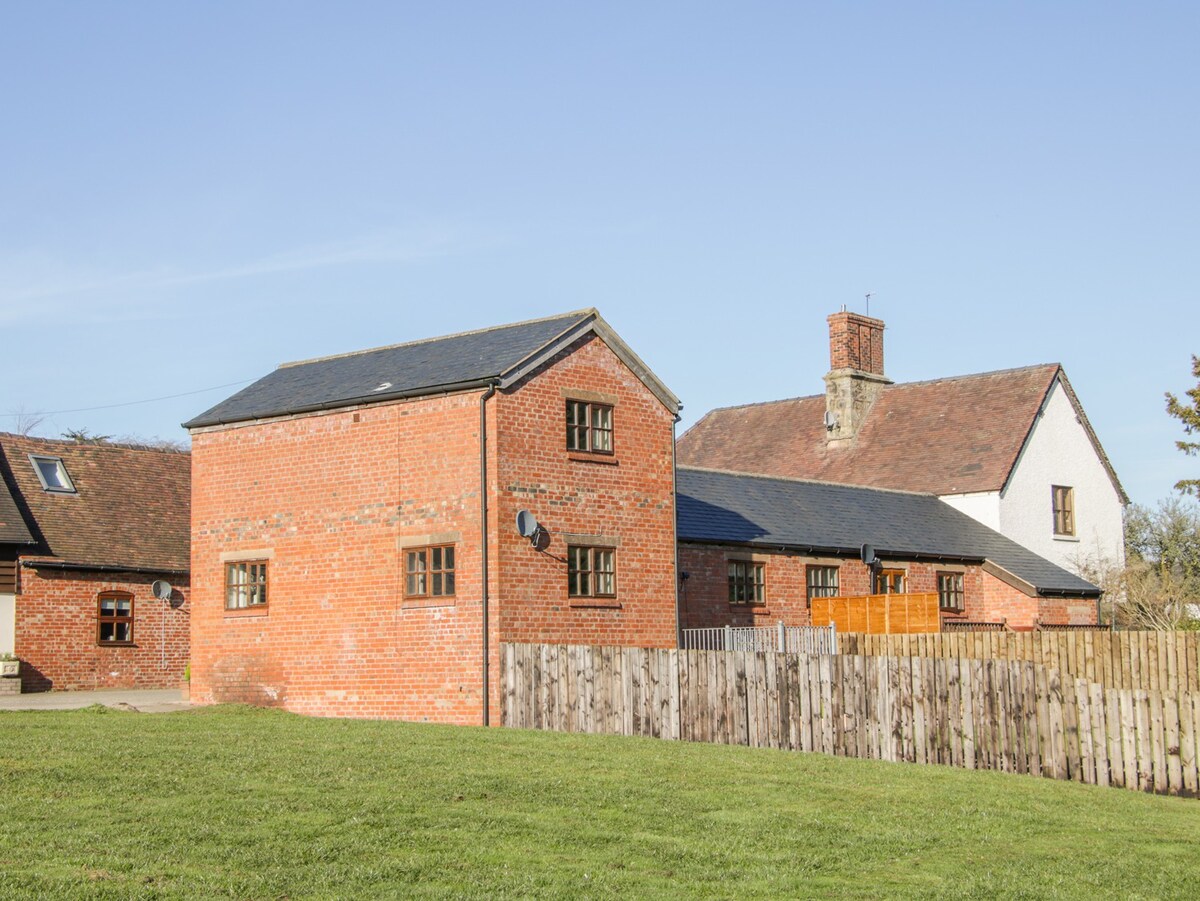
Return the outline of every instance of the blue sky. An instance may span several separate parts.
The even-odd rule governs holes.
[[[1173,448],[1181,432],[1164,411],[1163,392],[1189,389],[1198,305],[1200,7],[1193,3],[698,4],[108,3],[0,3],[0,85],[4,98],[0,161],[0,428],[12,428],[14,412],[92,408],[250,381],[283,362],[595,306],[685,402],[683,428],[712,407],[821,392],[828,363],[825,316],[844,305],[885,318],[887,375],[903,381],[1062,361],[1133,500],[1151,504],[1200,466]],[[184,438],[177,424],[231,393],[235,386],[163,401],[48,416],[39,430]]]

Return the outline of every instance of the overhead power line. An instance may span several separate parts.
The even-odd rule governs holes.
[[[19,417],[51,416],[72,413],[88,412],[129,406],[172,399],[204,393],[211,391],[246,384],[254,379],[246,379],[239,381],[176,394],[126,402],[81,408],[46,411],[23,411],[0,413],[0,416]]]

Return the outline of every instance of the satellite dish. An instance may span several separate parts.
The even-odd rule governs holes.
[[[169,582],[162,580],[157,580],[152,583],[151,589],[154,595],[157,599],[167,601],[172,597],[173,589]]]
[[[875,550],[871,544],[865,543],[861,547],[860,554],[861,560],[865,565],[872,566],[878,562],[875,554]]]
[[[526,510],[522,510],[517,513],[516,522],[518,533],[523,537],[533,539],[540,529],[540,526],[533,514]]]
[[[832,412],[827,410],[824,415],[824,424],[827,430],[832,430],[837,427],[838,421],[836,416]]]

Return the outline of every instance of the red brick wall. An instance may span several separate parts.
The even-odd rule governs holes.
[[[480,723],[482,710],[479,455],[479,398],[479,390],[193,434],[193,558],[192,700],[199,703],[233,701],[278,705],[303,713]],[[664,645],[674,643],[672,445],[672,417],[601,342],[592,338],[488,401],[491,721],[498,721],[500,640],[596,640]],[[617,609],[567,609],[561,534],[569,529],[619,537]],[[573,462],[565,451],[565,387],[615,396],[616,466]],[[426,539],[456,547],[457,593],[453,600],[407,603],[403,596],[403,546]],[[267,611],[225,612],[222,555],[269,555]],[[528,507],[555,535],[545,555],[515,534],[515,512]]]
[[[848,312],[839,312],[827,317],[830,335],[830,370],[853,369],[880,375],[884,374],[883,340],[884,324],[882,320]]]
[[[127,573],[103,573],[24,568],[20,572],[20,592],[16,597],[15,655],[21,660],[22,690],[29,692],[51,690],[91,690],[115,688],[177,688],[188,660],[188,582],[186,577]],[[124,591],[134,595],[134,644],[130,646],[98,645],[98,595],[105,591]],[[171,606],[155,598],[149,586],[157,578],[167,579],[176,590]]]
[[[496,417],[499,424],[499,498],[496,506],[499,545],[496,562],[500,578],[502,640],[673,647],[676,643],[674,505],[672,462],[674,416],[600,339],[585,338],[499,400]],[[587,544],[592,540],[581,536],[596,536],[616,545],[617,598],[609,602],[568,598],[566,553],[568,543]],[[609,457],[566,450],[565,409],[567,398],[613,403],[614,453]],[[517,534],[514,524],[517,510],[528,509],[550,533],[550,544],[540,552]]]
[[[1039,598],[1039,623],[1059,625],[1096,625],[1098,621],[1097,602],[1093,599],[1065,598]]]
[[[194,434],[193,439],[193,558],[192,699],[198,703],[232,701],[282,706],[303,713],[346,716],[386,716],[477,724],[481,710],[478,401],[479,392],[414,400]],[[457,596],[419,604],[404,601],[401,545],[425,540],[456,545]],[[225,611],[222,554],[268,558],[267,610]]]
[[[680,547],[679,568],[688,575],[681,592],[681,616],[683,628],[704,628],[726,626],[767,626],[781,620],[788,625],[808,625],[810,621],[806,597],[806,565],[839,565],[839,586],[841,595],[857,596],[871,593],[870,570],[855,558],[815,558],[782,551],[751,551],[741,548],[682,543]],[[1094,622],[1095,602],[1077,599],[1061,602],[1031,597],[985,572],[978,565],[954,566],[933,563],[884,561],[884,567],[906,569],[907,591],[914,593],[937,592],[937,572],[951,570],[964,572],[964,613],[942,615],[947,618],[976,622],[998,622],[1006,620],[1013,629],[1032,629],[1038,615],[1064,617],[1043,622]],[[762,608],[728,603],[727,561],[750,558],[765,563],[766,603]],[[1085,606],[1091,610],[1090,619],[1085,618]]]

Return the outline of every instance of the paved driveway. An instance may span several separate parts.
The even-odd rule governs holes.
[[[98,704],[114,708],[151,713],[184,710],[191,706],[188,702],[182,700],[180,691],[176,689],[155,690],[57,691],[11,695],[0,695],[0,710],[54,710],[77,709]]]

